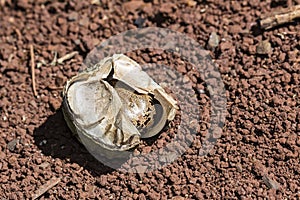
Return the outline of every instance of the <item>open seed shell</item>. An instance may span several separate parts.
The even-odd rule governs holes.
[[[116,54],[111,57],[107,57],[94,66],[85,70],[69,80],[65,86],[63,92],[63,110],[64,116],[68,125],[74,134],[78,136],[79,140],[90,149],[100,154],[110,157],[118,156],[120,152],[130,150],[139,144],[140,138],[151,137],[159,133],[165,125],[167,121],[174,119],[176,111],[178,107],[175,100],[169,95],[142,70],[138,63],[122,54]]]

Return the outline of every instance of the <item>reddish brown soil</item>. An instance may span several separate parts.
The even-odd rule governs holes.
[[[57,184],[44,193],[40,199],[82,199],[86,198],[111,199],[222,199],[226,198],[241,199],[266,198],[277,199],[300,199],[300,24],[299,20],[265,31],[255,27],[256,21],[261,16],[280,8],[300,3],[296,1],[269,0],[265,1],[195,1],[196,5],[192,5],[193,1],[183,0],[172,3],[158,0],[148,1],[101,1],[100,5],[93,4],[89,1],[65,0],[50,1],[42,0],[1,0],[0,5],[0,169],[0,196],[4,199],[30,199],[41,186],[54,177],[60,178]],[[198,151],[201,146],[201,138],[207,127],[203,127],[186,153],[173,163],[161,169],[141,175],[132,173],[123,173],[105,166],[95,160],[70,132],[63,118],[60,107],[62,99],[61,92],[66,80],[77,73],[86,55],[99,43],[110,36],[140,26],[146,27],[153,26],[169,28],[189,35],[205,47],[211,33],[216,32],[221,38],[219,46],[210,52],[221,73],[227,96],[227,116],[222,135],[209,155],[205,156],[198,156]],[[167,53],[158,58],[145,51],[137,51],[129,55],[141,62],[165,62],[173,57]],[[31,84],[30,55],[30,44],[34,47],[35,62],[40,66],[35,71],[38,97],[34,96]],[[77,50],[78,55],[60,65],[50,65],[56,51],[60,57]],[[268,40],[272,48],[268,55],[258,55],[255,48],[262,40]],[[203,112],[202,121],[206,121],[208,112],[206,95],[203,95],[201,105]],[[169,138],[163,134],[153,144],[158,149]],[[204,85],[191,75],[192,85],[204,90]],[[175,66],[177,62],[166,62]],[[176,68],[182,72],[186,69]]]

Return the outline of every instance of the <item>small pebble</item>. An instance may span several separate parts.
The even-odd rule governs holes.
[[[219,45],[220,39],[216,32],[212,32],[209,37],[208,44],[208,49],[209,49],[213,50]]]
[[[271,43],[267,40],[263,40],[265,41],[262,41],[259,43],[258,44],[256,47],[256,53],[262,55],[266,55],[271,53],[272,51]]]
[[[14,151],[16,146],[19,142],[19,139],[15,138],[17,139],[14,139],[7,144],[7,148],[11,151]]]

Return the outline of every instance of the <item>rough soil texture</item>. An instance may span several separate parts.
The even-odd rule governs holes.
[[[263,2],[257,1],[203,1],[181,0],[176,2],[156,0],[144,1],[95,1],[59,0],[55,1],[37,0],[1,0],[0,5],[0,176],[0,195],[2,199],[30,199],[44,184],[52,186],[39,199],[218,199],[222,198],[245,199],[261,198],[280,199],[300,199],[300,24],[299,20],[265,31],[260,30],[256,25],[256,21],[263,15],[271,13],[277,9],[298,4],[299,1],[268,0]],[[202,140],[207,130],[205,123],[209,117],[209,98],[204,84],[188,65],[179,64],[171,54],[152,52],[144,49],[127,54],[141,63],[158,62],[168,64],[187,76],[188,86],[206,91],[199,95],[200,121],[197,134],[191,146],[184,155],[171,164],[161,169],[143,174],[125,173],[107,167],[96,161],[71,133],[64,121],[60,107],[62,99],[61,94],[62,88],[67,80],[78,72],[85,57],[91,50],[106,38],[126,30],[149,26],[164,27],[187,34],[208,50],[218,67],[225,85],[227,100],[227,115],[222,134],[211,152],[206,156],[198,156]],[[146,152],[159,148],[169,141],[173,131],[165,131],[148,144],[144,142],[139,149]],[[30,45],[33,45],[36,65],[35,74],[37,97],[35,97],[32,88]],[[52,63],[56,51],[58,58],[77,50],[79,53],[62,64]],[[207,44],[212,31],[220,36],[220,43],[214,48]],[[268,48],[264,50],[261,44],[265,43]]]

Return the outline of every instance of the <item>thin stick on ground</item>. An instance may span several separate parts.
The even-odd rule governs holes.
[[[63,62],[72,58],[79,53],[77,51],[73,51],[75,52],[72,52],[68,54],[67,54],[64,56],[58,59],[57,62],[59,64],[63,64]]]
[[[35,79],[35,65],[34,52],[33,45],[30,45],[30,49],[31,63],[31,71],[32,81],[32,85],[34,96],[37,96],[36,86]]]
[[[15,29],[15,31],[17,35],[19,40],[21,40],[22,39],[22,35],[19,29]]]
[[[34,200],[38,198],[50,189],[59,183],[62,180],[59,178],[54,177],[52,178],[43,185],[37,190],[35,192],[32,196],[32,200]]]
[[[291,22],[295,19],[298,18],[300,18],[300,5],[297,5],[290,8],[282,9],[278,11],[274,12],[267,16],[262,18],[259,23],[261,28],[266,30],[274,27],[280,25]]]

